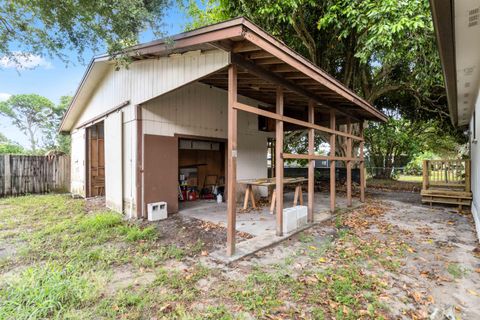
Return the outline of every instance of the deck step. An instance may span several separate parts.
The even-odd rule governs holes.
[[[431,203],[450,204],[462,206],[471,206],[472,194],[471,192],[452,190],[429,189],[427,190],[422,190],[421,193],[423,203]]]
[[[422,202],[425,203],[435,203],[446,204],[450,204],[466,206],[471,206],[471,201],[463,200],[457,201],[442,199],[422,199]]]
[[[448,198],[459,199],[468,200],[472,200],[472,196],[462,195],[455,195],[437,194],[427,194],[421,193],[422,197],[435,198]]]

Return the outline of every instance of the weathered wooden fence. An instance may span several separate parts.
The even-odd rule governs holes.
[[[68,191],[70,183],[70,157],[65,155],[57,156],[36,156],[14,155],[0,155],[0,197],[30,194],[46,193],[56,191]]]

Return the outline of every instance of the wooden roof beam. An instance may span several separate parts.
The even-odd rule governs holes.
[[[296,93],[311,99],[317,103],[322,104],[323,106],[334,110],[340,114],[351,117],[351,115],[347,114],[341,110],[333,106],[329,106],[329,102],[297,85],[279,76],[274,73],[269,71],[246,59],[239,54],[231,53],[231,62],[236,64],[247,70],[251,73],[259,77],[280,85]],[[353,116],[352,119],[359,121],[361,121]]]
[[[236,53],[249,52],[255,51],[259,51],[262,49],[248,41],[241,41],[243,42],[238,42],[233,45],[232,52]]]
[[[270,67],[268,71],[281,73],[288,72],[297,72],[299,71],[290,66],[285,64],[282,65],[275,65]]]
[[[246,53],[244,54],[245,58],[253,60],[258,59],[271,58],[275,57],[268,52],[266,51],[261,50],[263,51],[257,51]]]
[[[260,65],[268,65],[281,64],[285,63],[283,61],[275,57],[270,58],[260,59],[255,60],[255,64]]]

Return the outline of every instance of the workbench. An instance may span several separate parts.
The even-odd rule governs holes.
[[[276,185],[275,178],[263,178],[259,179],[249,179],[236,181],[246,186],[245,191],[243,210],[249,209],[247,208],[250,201],[254,209],[257,208],[254,196],[253,190],[253,186],[259,186],[271,188],[272,187],[274,188],[271,195],[270,208],[270,212],[272,215],[275,208],[276,198]],[[296,206],[298,202],[303,206],[303,200],[302,187],[303,183],[308,182],[308,179],[303,177],[298,177],[294,178],[283,178],[283,185],[295,185],[295,191],[293,203],[293,206]]]

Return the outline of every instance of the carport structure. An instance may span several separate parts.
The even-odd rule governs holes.
[[[363,124],[365,120],[386,121],[386,116],[326,73],[245,18],[237,18],[159,40],[138,45],[125,51],[133,59],[128,68],[117,68],[109,55],[96,56],[90,64],[61,125],[61,131],[70,132],[72,139],[72,192],[83,196],[90,180],[86,174],[89,154],[85,153],[89,128],[100,122],[104,122],[105,196],[108,207],[136,218],[146,219],[149,205],[159,202],[168,203],[168,214],[179,212],[179,186],[180,170],[187,166],[213,164],[210,173],[226,179],[217,185],[226,187],[227,209],[227,255],[235,254],[236,204],[240,188],[237,184],[237,173],[239,179],[266,178],[267,172],[267,141],[275,136],[276,236],[282,236],[283,224],[284,159],[308,160],[308,221],[313,222],[314,212],[314,160],[330,160],[330,211],[335,211],[335,165],[340,161],[347,166],[347,206],[352,204],[352,166],[357,165],[361,168],[361,197],[363,201],[365,189],[363,146]],[[288,154],[283,152],[284,131],[308,130],[308,154]],[[330,141],[330,156],[315,154],[314,139],[317,134]],[[192,147],[196,142],[216,144],[214,158],[200,161],[198,154],[206,155],[207,149]],[[184,146],[190,142],[191,150]],[[198,188],[200,183],[191,183]]]
[[[347,205],[352,206],[352,167],[356,162],[360,168],[360,201],[364,201],[365,193],[363,124],[365,120],[382,121],[387,120],[383,114],[332,77],[245,18],[238,18],[194,31],[174,41],[184,41],[188,43],[205,43],[228,52],[230,56],[230,63],[227,68],[203,78],[199,81],[228,91],[228,97],[227,198],[227,255],[234,255],[235,249],[237,188],[237,113],[241,111],[265,117],[275,122],[275,134],[276,140],[275,155],[276,207],[276,234],[281,237],[283,226],[283,201],[284,159],[308,159],[308,221],[312,224],[314,213],[314,160],[330,160],[330,211],[335,211],[335,168],[337,160],[345,162],[347,170]],[[283,152],[284,130],[308,129],[308,154],[291,154]],[[314,138],[316,131],[329,136],[330,152],[328,156],[315,154]],[[238,94],[264,102],[266,106],[261,108],[241,103],[237,100]],[[346,142],[346,154],[338,157],[335,153],[337,137]],[[354,134],[352,129],[355,124],[359,126],[358,134]],[[359,152],[353,152],[355,143]],[[340,130],[340,125],[346,129]]]

